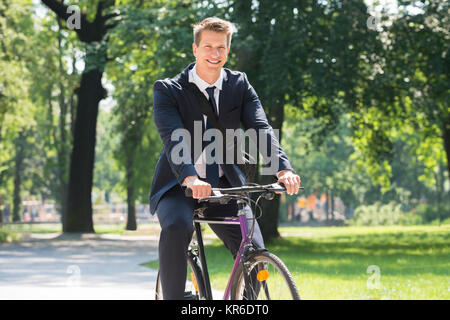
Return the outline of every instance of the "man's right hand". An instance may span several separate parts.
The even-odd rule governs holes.
[[[192,191],[192,197],[195,199],[199,199],[207,197],[211,195],[211,185],[208,183],[201,180],[196,175],[194,176],[190,176],[186,177],[184,181],[186,185],[186,187],[191,189]]]

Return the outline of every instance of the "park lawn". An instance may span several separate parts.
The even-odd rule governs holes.
[[[281,258],[292,272],[302,299],[450,299],[450,226],[446,226],[382,227],[335,227],[313,228],[301,227],[279,228],[283,237],[267,244],[267,248]],[[232,267],[232,257],[218,239],[206,247],[206,252],[213,289],[224,290]]]

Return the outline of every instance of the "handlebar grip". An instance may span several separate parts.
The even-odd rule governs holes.
[[[193,193],[191,188],[187,188],[186,186],[185,191],[185,196],[188,197],[193,197]],[[212,195],[217,195],[218,190],[217,192],[213,187],[211,194]]]

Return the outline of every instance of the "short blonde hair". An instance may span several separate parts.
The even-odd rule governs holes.
[[[201,39],[201,34],[203,30],[208,30],[220,33],[225,33],[227,36],[227,47],[229,48],[231,44],[232,31],[232,27],[231,23],[225,20],[215,17],[209,17],[195,24],[193,29],[194,37],[194,42],[198,47]]]

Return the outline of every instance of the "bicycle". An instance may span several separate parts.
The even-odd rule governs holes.
[[[202,206],[194,211],[194,236],[187,253],[188,267],[184,298],[188,300],[213,300],[213,295],[205,255],[201,223],[215,223],[240,225],[242,240],[223,296],[223,300],[300,300],[300,296],[296,285],[290,272],[280,258],[265,249],[256,249],[251,243],[256,217],[256,208],[261,197],[271,201],[274,197],[276,192],[282,192],[286,190],[284,186],[275,183],[268,185],[251,185],[229,188],[212,188],[213,195],[197,200]],[[211,218],[203,216],[203,211],[207,209],[207,203],[227,204],[230,200],[236,200],[238,207],[238,213],[236,217]],[[250,231],[244,208],[252,202],[255,203]],[[159,273],[158,271],[156,286],[156,300],[163,300],[163,295]],[[261,193],[256,202],[250,199],[249,193]],[[186,189],[186,196],[192,196],[192,189]]]

